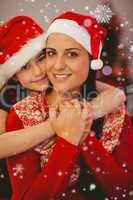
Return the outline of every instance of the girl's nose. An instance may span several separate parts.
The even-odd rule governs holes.
[[[32,71],[35,76],[40,76],[42,73],[42,69],[41,68],[37,63],[33,62],[32,63]]]

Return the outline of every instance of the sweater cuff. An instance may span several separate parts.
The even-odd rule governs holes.
[[[61,147],[65,150],[75,153],[79,151],[79,147],[75,145],[70,143],[66,140],[63,138],[58,136],[56,139],[56,146]]]

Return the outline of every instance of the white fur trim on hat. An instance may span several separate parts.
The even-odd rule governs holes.
[[[6,63],[0,64],[0,88],[2,87],[4,83],[18,71],[32,58],[38,54],[44,47],[45,35],[44,33],[30,40],[23,46],[22,47],[19,51],[12,55],[9,59],[4,62]]]
[[[58,19],[53,22],[52,23],[49,27],[47,31],[45,37],[45,41],[51,33],[62,33],[67,35],[71,37],[84,47],[91,55],[90,37],[90,36],[86,29],[78,24],[78,23],[72,20],[62,19]]]

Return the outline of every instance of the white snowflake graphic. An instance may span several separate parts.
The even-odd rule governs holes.
[[[0,176],[1,180],[2,179],[4,178],[4,174],[1,173]]]
[[[96,17],[97,22],[100,23],[109,23],[109,22],[113,15],[113,13],[109,6],[107,5],[97,5],[96,9],[94,11],[90,11],[90,13],[95,19]]]
[[[18,176],[21,180],[23,178],[23,174],[24,168],[22,164],[16,164],[16,167],[13,167],[14,175],[14,176]]]
[[[96,189],[96,185],[92,183],[91,185],[90,183],[89,190],[91,191]]]
[[[133,50],[133,45],[131,45],[129,49],[129,50],[132,54]]]

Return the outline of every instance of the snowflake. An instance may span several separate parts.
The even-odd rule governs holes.
[[[85,145],[82,149],[84,150],[82,151],[87,151],[88,149],[87,145],[86,147]]]
[[[95,184],[90,184],[89,189],[90,191],[95,190],[96,186]]]
[[[63,173],[60,171],[58,172],[58,176],[62,176]]]
[[[86,188],[85,187],[81,190],[86,191]]]
[[[57,8],[55,11],[57,13],[61,10]]]
[[[132,51],[133,53],[133,45],[131,45],[129,49],[131,53]]]
[[[126,163],[123,163],[122,166],[124,168],[127,166]]]
[[[128,25],[130,23],[127,21],[125,21],[125,25]]]
[[[123,45],[122,43],[118,45],[119,50],[120,49],[123,49],[124,47],[124,43]]]
[[[40,12],[41,14],[45,12],[44,11],[43,9],[40,9]]]
[[[120,187],[118,186],[117,185],[116,190],[120,190]]]
[[[126,194],[123,194],[122,197],[125,198],[126,196]]]
[[[100,23],[109,23],[109,22],[113,15],[113,13],[109,6],[105,5],[97,5],[97,6],[94,12],[92,11],[90,11],[90,14],[94,17],[95,17],[99,24]]]
[[[0,24],[3,24],[5,22],[2,20],[1,19]]]
[[[51,4],[52,3],[48,2],[45,4],[45,8],[48,8]]]
[[[4,174],[0,174],[0,178],[3,179],[4,178]]]
[[[133,28],[130,28],[129,31],[132,32],[133,32]]]
[[[89,10],[89,6],[85,6],[84,9],[88,11]]]
[[[72,193],[76,193],[76,189],[72,189],[71,191]]]
[[[96,172],[100,172],[101,170],[98,166],[96,169]]]
[[[46,16],[45,14],[44,18],[46,23],[47,22],[48,24],[49,20],[48,16]]]
[[[73,12],[75,12],[75,9],[73,8],[70,10]]]
[[[22,173],[23,175],[24,168],[22,164],[16,164],[16,167],[13,167],[14,175],[15,176],[19,176],[20,180],[21,179],[23,178]]]
[[[20,12],[23,12],[25,10],[22,8],[21,7]]]
[[[120,27],[123,28],[124,26],[123,22],[122,24],[121,22]]]
[[[130,191],[129,194],[129,196],[133,196],[133,191]]]

